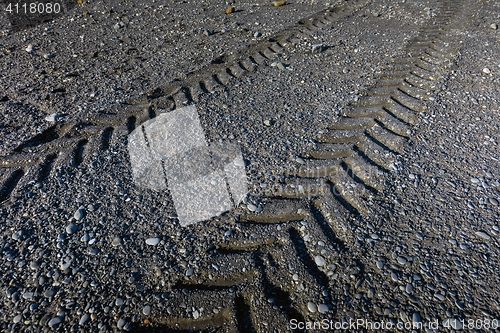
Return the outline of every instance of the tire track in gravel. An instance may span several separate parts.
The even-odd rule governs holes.
[[[240,50],[229,56],[225,56],[214,59],[208,67],[187,74],[186,80],[175,80],[146,94],[147,98],[141,101],[131,100],[124,104],[113,107],[105,114],[91,115],[63,124],[57,124],[16,147],[12,153],[0,159],[0,166],[5,176],[2,183],[6,189],[2,192],[2,201],[6,201],[15,188],[33,179],[13,177],[21,171],[27,174],[39,173],[39,169],[43,167],[45,158],[49,155],[56,154],[59,161],[53,161],[51,169],[64,165],[76,167],[88,156],[108,147],[110,140],[127,135],[137,126],[163,112],[179,108],[197,101],[199,96],[227,85],[232,78],[238,78],[254,71],[256,67],[268,65],[268,61],[287,48],[294,47],[301,35],[307,35],[329,25],[366,5],[367,0],[355,0],[341,7],[333,7],[301,20],[296,25],[279,32],[247,49]]]
[[[418,113],[426,110],[425,101],[431,98],[431,92],[439,78],[448,68],[454,49],[448,42],[447,32],[462,25],[468,9],[460,1],[440,1],[440,12],[430,25],[422,29],[420,36],[407,45],[408,57],[396,59],[364,97],[343,111],[343,117],[327,129],[318,139],[319,149],[305,153],[306,164],[287,179],[290,187],[273,191],[262,213],[249,213],[241,209],[235,212],[234,220],[240,228],[257,233],[277,224],[281,231],[272,238],[257,241],[245,240],[216,244],[207,256],[219,267],[211,265],[200,272],[198,283],[188,285],[181,281],[171,288],[170,307],[166,306],[164,315],[155,321],[155,328],[143,329],[149,332],[156,330],[243,331],[267,332],[271,327],[285,327],[291,318],[301,320],[317,316],[310,313],[310,304],[341,303],[341,285],[352,285],[356,290],[363,282],[363,265],[346,255],[349,236],[348,215],[352,212],[368,215],[370,209],[363,198],[383,188],[382,176],[395,168],[395,157],[401,150],[402,144],[411,137],[411,126],[418,121]],[[86,156],[106,147],[117,136],[125,136],[137,126],[160,112],[189,104],[202,94],[227,84],[233,77],[241,77],[257,66],[263,64],[282,48],[293,44],[296,36],[314,30],[351,12],[346,9],[321,13],[274,37],[258,48],[244,53],[242,57],[216,60],[208,73],[194,73],[189,76],[193,81],[178,81],[151,91],[146,101],[130,101],[129,105],[117,107],[112,114],[93,117],[70,124],[54,126],[38,137],[19,146],[13,154],[1,161],[5,176],[0,198],[5,201],[28,181],[23,175],[36,173],[40,179],[49,176],[58,165],[79,164]],[[297,271],[310,289],[309,296],[299,299],[290,298],[298,286],[282,277],[278,272]],[[194,309],[190,318],[171,310],[177,304],[183,304],[188,309],[207,300],[211,306],[219,306],[223,310],[206,316]],[[220,274],[220,262],[230,265],[234,262],[248,262],[246,274],[228,278],[228,274]],[[325,259],[315,245],[320,242],[327,245],[332,253],[331,257]],[[330,308],[328,313],[321,316],[334,316],[335,308]],[[310,227],[307,231],[299,226],[305,223]],[[317,185],[317,178],[324,180]]]
[[[433,99],[432,92],[449,69],[458,47],[449,36],[451,31],[464,28],[472,4],[456,1],[441,1],[438,15],[425,27],[421,29],[419,36],[408,43],[404,57],[394,59],[374,86],[370,88],[362,98],[342,111],[342,117],[317,139],[322,148],[303,154],[307,164],[286,179],[290,186],[278,188],[269,193],[268,202],[262,213],[250,213],[240,210],[234,221],[241,225],[265,226],[279,224],[286,231],[279,245],[265,246],[261,242],[256,249],[247,243],[244,251],[263,256],[279,257],[278,252],[285,251],[290,244],[298,259],[297,264],[320,290],[319,294],[324,295],[321,291],[329,291],[334,298],[342,294],[339,285],[350,285],[357,290],[363,283],[363,264],[356,261],[346,244],[350,241],[348,215],[352,213],[365,215],[370,213],[369,204],[363,200],[383,189],[385,176],[396,169],[396,158],[407,141],[411,139],[411,127],[419,122],[419,113],[427,109],[426,102]],[[259,304],[245,303],[243,312],[237,300],[244,299],[244,293],[236,294],[227,309],[226,325],[237,327],[239,331],[266,332],[268,327],[259,326],[259,313],[270,310]],[[311,242],[310,234],[302,232],[289,222],[305,221],[313,228],[315,240],[331,245],[336,258],[329,265],[318,263],[315,258],[320,254]],[[290,313],[285,317],[300,320],[313,317],[308,308],[308,299],[294,299],[291,305],[298,310],[291,318]],[[200,329],[195,320],[186,318],[169,319],[158,329],[179,327]],[[280,281],[280,292],[287,296],[293,293],[293,287]],[[231,252],[242,251],[239,245],[226,243],[223,250]],[[189,286],[190,293],[201,292],[202,284]],[[256,292],[269,290],[269,285],[257,284]],[[226,291],[241,285],[224,282]],[[316,304],[331,302],[331,298],[315,299]],[[273,268],[260,265],[259,275]],[[249,313],[244,322],[248,324],[241,326],[241,313]],[[339,277],[331,267],[341,267]],[[335,316],[335,309],[329,308],[329,316]],[[173,293],[183,294],[180,285]],[[288,327],[279,322],[272,327]],[[205,327],[224,327],[219,320],[218,325]],[[277,295],[276,284],[271,295]],[[352,258],[347,258],[343,253],[349,253]],[[322,313],[323,319],[328,316]]]

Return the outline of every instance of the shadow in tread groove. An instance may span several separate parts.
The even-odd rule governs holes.
[[[55,125],[51,127],[36,135],[32,138],[26,141],[14,149],[14,152],[21,152],[25,148],[42,145],[59,138],[59,134],[57,132],[58,125]]]
[[[242,295],[237,295],[235,302],[235,308],[238,331],[243,332],[254,333],[256,332],[253,325],[251,318],[251,308],[247,303]]]
[[[11,194],[14,190],[20,180],[24,175],[25,174],[23,170],[19,169],[19,170],[14,171],[8,178],[0,189],[0,203],[8,199]]]
[[[326,290],[328,290],[329,280],[325,273],[320,270],[315,263],[313,257],[312,259],[304,243],[304,241],[297,230],[293,228],[289,228],[289,232],[291,240],[299,258],[302,263],[313,277],[314,277],[318,284]]]

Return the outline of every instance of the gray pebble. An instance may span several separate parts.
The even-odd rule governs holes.
[[[398,274],[394,272],[392,272],[391,275],[392,280],[394,281],[398,281],[399,279]]]
[[[375,234],[371,234],[371,238],[375,240],[379,239],[380,238],[379,235],[374,233]]]
[[[236,158],[233,162],[234,165],[240,167],[245,167],[246,163],[245,162],[242,158]]]
[[[90,319],[90,317],[88,313],[85,314],[81,317],[79,321],[79,325],[82,326]]]
[[[62,318],[58,316],[53,318],[48,322],[48,326],[53,329],[57,328],[62,321]]]
[[[146,239],[146,244],[149,245],[154,246],[158,244],[159,244],[160,240],[160,238],[158,237],[153,237],[155,238],[150,238]]]
[[[70,267],[73,262],[73,260],[68,260],[70,261],[62,261],[60,264],[60,268],[63,272],[64,271]]]
[[[415,323],[421,323],[421,318],[419,314],[415,312],[414,314],[413,312],[412,318],[412,322]]]
[[[292,278],[294,281],[298,281],[299,277],[298,274],[294,273],[296,274],[293,274]]]
[[[376,265],[378,269],[383,269],[384,267],[384,262],[380,261],[377,261]]]
[[[261,32],[255,32],[254,35],[255,38],[257,38],[263,35],[262,34]]]
[[[33,46],[34,45],[30,44],[26,47],[25,51],[26,49],[26,52],[31,53],[33,50]]]
[[[315,257],[315,263],[319,266],[324,266],[326,262],[324,258],[323,257],[318,255],[318,256]]]
[[[119,237],[115,237],[112,242],[112,246],[115,247],[119,246],[121,243],[121,239]]]
[[[52,289],[47,290],[44,294],[45,297],[50,298],[52,297],[56,294],[56,290],[54,288],[50,288]]]
[[[188,277],[193,275],[194,274],[194,270],[193,268],[189,268],[188,271],[187,269],[185,275],[188,276]]]
[[[15,232],[12,235],[12,239],[16,240],[16,241],[21,239],[23,235],[23,230],[19,230]]]
[[[496,30],[498,29],[498,24],[494,23],[490,25],[490,28]]]
[[[307,305],[309,311],[313,313],[315,313],[317,311],[317,307],[315,303],[311,302],[308,302]]]
[[[480,180],[478,178],[472,177],[471,180],[472,183],[476,184],[480,182]]]
[[[480,237],[484,239],[489,240],[490,238],[490,237],[486,232],[482,231],[476,231],[475,234]]]
[[[254,205],[250,203],[247,205],[248,210],[253,212],[257,210],[257,206]]]
[[[329,307],[325,304],[320,304],[318,307],[318,312],[322,314],[324,314],[328,312],[329,311]]]
[[[199,310],[195,310],[193,313],[193,317],[195,320],[199,318],[201,315],[201,314]]]
[[[413,289],[413,288],[412,284],[408,283],[406,286],[405,290],[408,294],[412,293]]]
[[[151,307],[150,305],[146,305],[143,309],[142,311],[145,316],[146,314],[146,316],[150,314],[151,312]]]
[[[405,265],[407,263],[407,259],[405,257],[399,256],[397,259],[398,263],[402,265]]]
[[[499,204],[498,200],[494,198],[489,198],[489,202],[493,205],[498,206]]]
[[[60,117],[61,116],[57,113],[52,113],[54,114],[47,115],[45,118],[46,121],[51,122],[56,122]]]
[[[122,329],[126,324],[126,320],[122,318],[120,318],[117,323],[117,327],[120,329]]]
[[[81,220],[83,218],[84,214],[84,210],[83,208],[79,208],[74,214],[74,218],[77,220]]]
[[[294,160],[298,163],[301,164],[305,164],[305,160],[303,158],[299,157],[298,157]]]
[[[344,75],[345,74],[349,73],[349,69],[345,68],[343,70]]]
[[[78,231],[79,228],[77,224],[73,223],[71,223],[66,227],[66,231],[68,234],[72,234]]]
[[[20,322],[22,320],[22,316],[23,315],[19,314],[15,316],[13,320],[13,321],[15,324]]]
[[[115,303],[116,306],[120,306],[124,304],[124,299],[122,298],[116,298]]]
[[[28,300],[33,298],[34,294],[33,292],[25,292],[22,296],[23,298]]]

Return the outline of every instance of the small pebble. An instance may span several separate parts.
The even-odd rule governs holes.
[[[313,313],[315,313],[317,311],[317,307],[315,303],[311,302],[308,302],[307,305],[309,311]]]
[[[119,237],[115,237],[112,242],[112,246],[114,247],[118,247],[117,246],[121,245],[121,239]]]
[[[72,234],[78,231],[78,225],[74,223],[70,223],[66,228],[66,232],[71,235]]]
[[[494,23],[490,25],[490,28],[496,30],[498,29],[498,24]]]
[[[256,206],[253,204],[249,203],[247,206],[248,210],[253,212],[257,210],[257,206]]]
[[[151,312],[151,307],[150,305],[146,305],[143,309],[142,311],[144,315],[148,316]]]
[[[483,73],[488,74],[492,73],[491,72],[490,69],[485,67],[484,69],[483,67]]]
[[[320,304],[318,307],[318,312],[322,314],[324,314],[328,312],[329,311],[329,307],[325,304]]]
[[[81,220],[83,218],[84,214],[84,209],[80,207],[74,214],[74,218],[77,220]]]
[[[120,318],[117,323],[117,327],[120,329],[122,329],[126,324],[126,323],[125,319],[121,318]]]
[[[318,256],[315,257],[315,263],[319,266],[324,266],[326,262],[324,258],[323,257],[318,255]]]
[[[19,230],[15,232],[11,235],[12,239],[16,240],[16,241],[21,239],[23,235],[23,230]]]
[[[383,269],[384,267],[384,262],[380,261],[377,261],[376,265],[378,269]]]
[[[30,44],[26,47],[26,51],[29,53],[31,53],[33,50],[33,46],[34,45]]]
[[[53,318],[48,322],[48,326],[53,329],[56,329],[62,321],[62,318],[58,316]]]
[[[90,315],[87,313],[85,314],[81,317],[79,321],[79,325],[82,326],[90,319]]]
[[[499,204],[498,200],[494,198],[489,198],[489,202],[493,205],[498,206]]]
[[[20,322],[22,320],[22,316],[23,315],[19,314],[15,316],[13,320],[13,321],[15,324]]]
[[[57,113],[52,113],[54,114],[47,115],[45,118],[46,121],[51,122],[56,122],[60,117],[61,116]]]
[[[159,244],[160,240],[160,238],[158,237],[153,237],[155,238],[150,238],[146,239],[146,244],[149,245],[154,246],[158,244]]]
[[[490,237],[486,232],[482,231],[476,231],[475,234],[480,237],[484,239],[489,240],[490,238]]]

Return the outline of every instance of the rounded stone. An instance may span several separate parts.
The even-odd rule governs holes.
[[[412,321],[414,324],[417,323],[421,323],[421,318],[419,314],[415,312],[416,313],[413,313],[412,317]]]
[[[328,312],[329,311],[329,307],[325,304],[320,304],[318,307],[318,312],[322,314],[324,314]]]
[[[145,307],[144,305],[143,311],[142,309],[143,314],[147,316],[148,315],[151,313],[151,307],[150,305],[146,305]]]
[[[83,218],[84,214],[84,209],[80,208],[74,213],[74,218],[77,220],[81,220]]]
[[[315,257],[315,263],[319,266],[324,266],[326,262],[326,260],[321,256],[319,255]]]
[[[120,318],[117,323],[117,327],[120,329],[122,329],[126,324],[126,320],[122,318]]]
[[[248,210],[253,212],[257,210],[257,206],[254,205],[250,203],[247,205]]]
[[[66,228],[66,232],[69,234],[72,234],[78,231],[78,225],[74,223],[70,223]]]
[[[149,245],[154,246],[158,244],[159,244],[160,240],[160,238],[159,237],[155,237],[153,238],[149,238],[146,240],[146,244]]]
[[[62,321],[62,318],[60,317],[54,317],[48,322],[48,326],[53,329],[57,328]]]
[[[308,302],[307,305],[308,310],[312,313],[315,313],[317,311],[317,307],[315,303],[311,302]]]
[[[79,323],[80,326],[84,325],[90,318],[90,315],[87,313],[85,314],[80,318]]]

